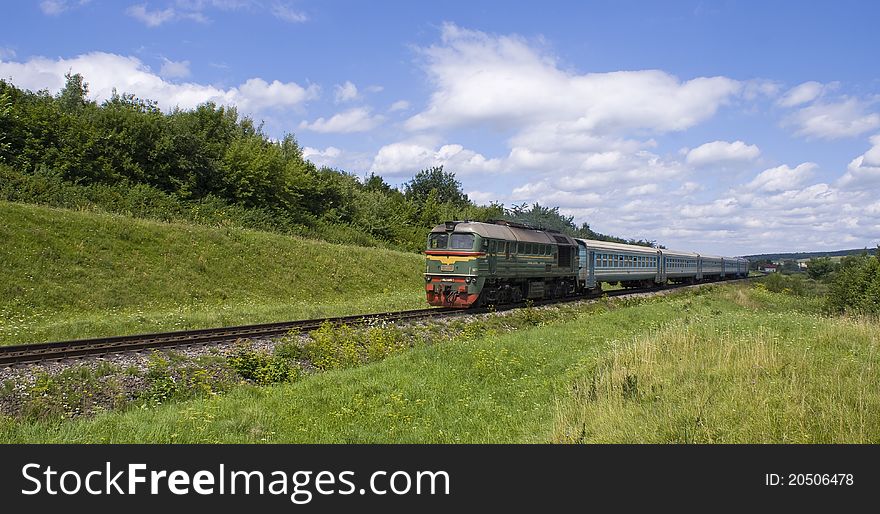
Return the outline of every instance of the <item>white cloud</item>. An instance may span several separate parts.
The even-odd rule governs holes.
[[[704,186],[703,186],[697,182],[691,181],[685,181],[676,192],[677,194],[684,195],[689,195],[704,189]]]
[[[394,102],[389,109],[390,112],[400,111],[403,110],[407,110],[410,106],[410,102],[403,100],[399,100]]]
[[[369,169],[372,161],[372,155],[366,153],[349,151],[343,150],[334,146],[329,146],[322,150],[320,149],[307,146],[303,148],[303,156],[319,167],[325,167],[341,169],[345,170],[349,172],[362,171]]]
[[[160,70],[160,75],[165,78],[185,78],[190,76],[190,63],[188,60],[180,61],[172,61],[166,58],[163,58],[163,63]]]
[[[801,84],[789,90],[777,103],[784,107],[791,107],[807,103],[817,98],[823,91],[824,87],[820,82],[810,81]]]
[[[844,175],[839,179],[838,183],[841,187],[850,188],[848,189],[870,186],[877,187],[880,183],[880,133],[870,138],[872,146],[867,152],[851,161]]]
[[[500,170],[502,162],[498,159],[488,159],[482,155],[457,144],[448,144],[435,148],[421,141],[412,141],[394,143],[384,146],[379,150],[374,158],[370,171],[382,175],[411,175],[425,168],[442,165],[449,171],[459,174],[483,172],[495,172]]]
[[[720,165],[738,162],[748,162],[753,161],[760,156],[760,149],[755,145],[750,145],[738,140],[731,143],[724,141],[715,141],[704,144],[689,151],[686,156],[686,162],[691,165],[698,167],[710,165]]]
[[[635,196],[652,195],[660,192],[660,186],[657,184],[651,183],[636,186],[626,189],[626,195],[631,196]]]
[[[344,84],[335,86],[335,103],[341,103],[351,101],[358,98],[358,88],[351,82],[347,80]]]
[[[874,102],[864,101],[854,98],[845,98],[837,102],[816,102],[797,111],[787,118],[785,124],[797,126],[796,134],[810,138],[835,139],[856,136],[880,127],[880,114],[869,112],[870,107]]]
[[[14,59],[17,55],[15,50],[11,48],[5,47],[0,47],[0,60],[9,59]]]
[[[147,9],[147,4],[131,5],[126,11],[126,14],[144,23],[149,27],[157,27],[169,21],[174,20],[178,13],[171,7],[161,10],[155,10],[151,11]]]
[[[747,100],[753,100],[763,96],[766,97],[773,97],[777,96],[782,86],[777,82],[764,79],[752,79],[744,82],[742,94],[743,98]]]
[[[20,87],[33,90],[46,89],[57,93],[65,84],[64,74],[69,71],[82,74],[89,86],[90,98],[99,102],[110,98],[114,89],[121,93],[134,93],[139,97],[157,101],[161,108],[170,109],[174,107],[191,108],[208,101],[220,104],[237,106],[242,113],[251,113],[269,109],[283,109],[295,107],[317,97],[319,89],[315,86],[303,87],[293,82],[285,83],[276,80],[268,82],[260,78],[253,78],[236,87],[226,89],[215,86],[195,83],[170,83],[151,71],[149,67],[136,58],[101,52],[95,52],[68,59],[33,58],[25,62],[0,62],[0,76],[11,77],[14,84]]]
[[[793,189],[803,184],[809,177],[817,166],[815,163],[807,162],[792,168],[786,165],[783,165],[765,170],[758,174],[747,186],[749,189],[768,192],[779,191],[785,191]]]
[[[279,2],[275,2],[271,8],[271,12],[275,17],[287,22],[296,23],[302,23],[308,21],[308,16],[304,13],[293,8],[285,3]]]
[[[47,15],[55,16],[74,8],[88,4],[92,0],[42,0],[39,5],[42,12]]]
[[[435,88],[427,109],[409,119],[406,126],[412,130],[485,123],[499,125],[569,122],[576,125],[579,131],[645,130],[660,133],[686,129],[712,116],[720,106],[741,90],[740,82],[723,77],[701,77],[683,82],[663,71],[653,70],[579,74],[560,68],[553,57],[539,51],[517,36],[493,36],[447,24],[442,29],[442,44],[420,50],[426,61],[425,69]]]
[[[333,146],[330,146],[323,150],[318,149],[307,146],[303,148],[303,157],[311,161],[319,166],[333,166],[341,154],[341,150]]]
[[[759,79],[738,82],[724,77],[677,78],[661,70],[583,73],[561,65],[541,44],[516,36],[495,36],[445,25],[438,44],[419,50],[433,91],[426,107],[409,118],[404,126],[422,137],[382,147],[373,159],[372,172],[409,176],[423,168],[440,164],[464,177],[465,186],[473,185],[474,198],[512,203],[535,202],[559,207],[563,214],[576,216],[575,223],[589,222],[594,230],[626,237],[648,237],[674,248],[711,253],[738,254],[777,250],[842,248],[880,233],[880,187],[842,192],[839,186],[823,182],[810,184],[819,171],[815,163],[769,167],[724,192],[701,169],[714,166],[749,168],[762,159],[764,148],[738,140],[716,140],[672,154],[657,149],[656,135],[688,129],[711,117],[724,105],[735,101],[751,115],[761,106],[747,102],[776,102],[792,120],[804,120],[805,134],[859,133],[872,122],[866,99],[847,106],[847,98],[828,101],[827,93],[835,84],[804,84],[781,94],[780,83]],[[456,145],[445,145],[444,132],[458,127],[506,136],[507,153],[495,157]],[[880,156],[871,149],[852,163],[848,172],[864,174],[851,184],[862,184]],[[503,184],[493,188],[490,173],[503,173]],[[865,214],[867,205],[878,214]],[[469,157],[456,162],[451,156]],[[880,183],[880,166],[875,174]]]
[[[238,10],[263,11],[264,7],[261,2],[254,0],[176,0],[163,9],[159,8],[151,10],[148,3],[132,5],[126,10],[126,14],[144,23],[149,27],[157,27],[171,21],[184,20],[189,20],[207,24],[210,20],[204,12],[212,8],[225,11]],[[283,17],[286,8],[282,5],[278,14],[273,7],[272,13],[279,17]],[[293,16],[294,12],[288,8],[288,16]]]
[[[362,132],[370,130],[381,124],[384,119],[381,115],[371,115],[370,109],[365,107],[357,107],[334,115],[328,119],[321,117],[311,123],[304,121],[300,123],[299,128],[324,133],[343,133]]]

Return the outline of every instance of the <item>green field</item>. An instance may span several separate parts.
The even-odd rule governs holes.
[[[338,245],[259,231],[154,222],[115,215],[83,212],[4,202],[0,206],[0,344],[8,344],[285,320],[425,307],[422,273],[425,263],[420,255],[380,249]]]
[[[519,330],[504,330],[504,320],[473,322],[457,332],[368,365],[307,376],[295,382],[266,387],[238,386],[224,394],[148,408],[103,413],[91,418],[56,422],[5,421],[0,426],[0,440],[7,442],[401,442],[409,443],[644,442],[782,443],[880,442],[880,328],[874,320],[823,317],[818,298],[771,292],[761,285],[729,284],[643,300],[604,300],[576,309],[517,313]]]

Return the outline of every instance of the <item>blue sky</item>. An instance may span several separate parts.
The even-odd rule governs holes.
[[[58,90],[68,69],[84,74],[94,100],[103,101],[113,88],[158,101],[163,108],[191,107],[207,100],[234,105],[263,125],[272,138],[293,132],[312,161],[363,175],[373,171],[397,185],[424,167],[443,164],[475,200],[553,204],[599,231],[627,237],[655,239],[669,247],[726,254],[870,247],[880,242],[880,74],[876,65],[880,4],[873,2],[747,2],[743,1],[611,2],[392,2],[277,0],[9,1],[0,20],[0,76],[24,88]]]

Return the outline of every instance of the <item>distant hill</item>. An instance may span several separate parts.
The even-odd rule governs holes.
[[[872,253],[876,251],[876,248],[861,248],[857,249],[841,250],[836,251],[816,252],[777,253],[773,253],[749,255],[743,257],[751,261],[766,260],[791,260],[808,259],[818,257],[840,257],[865,252]]]

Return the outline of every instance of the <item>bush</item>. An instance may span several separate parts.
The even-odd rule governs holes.
[[[350,368],[365,363],[380,360],[409,346],[404,335],[399,328],[392,325],[380,325],[357,330],[345,324],[337,325],[325,322],[321,327],[311,333],[311,340],[303,347],[303,355],[317,368],[323,370]]]
[[[839,270],[836,274],[831,285],[827,301],[829,310],[838,313],[867,314],[880,314],[880,263],[877,256],[872,256],[865,254],[850,256],[843,259]]]
[[[772,273],[763,278],[762,282],[767,289],[773,292],[793,294],[799,296],[807,296],[814,292],[813,284],[809,282],[801,275],[790,275],[779,273]]]
[[[227,357],[228,363],[241,377],[261,385],[297,380],[299,368],[290,365],[289,361],[279,356],[274,356],[264,352],[259,352],[246,347],[240,347],[231,355]]]
[[[225,390],[232,382],[228,368],[223,367],[223,361],[217,362],[208,359],[204,359],[186,363],[180,362],[179,358],[169,357],[160,352],[155,352],[149,356],[145,377],[147,381],[147,388],[138,395],[140,399],[153,404],[161,404],[171,400],[182,400],[214,394]]]

